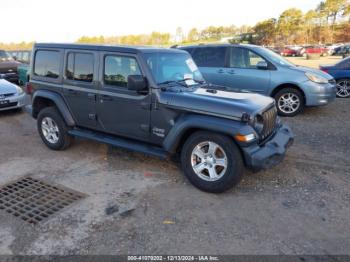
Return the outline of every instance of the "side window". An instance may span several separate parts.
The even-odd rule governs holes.
[[[105,84],[114,86],[123,87],[127,87],[127,79],[129,75],[141,75],[141,73],[137,62],[135,58],[129,57],[118,56],[106,55],[104,63],[104,80]]]
[[[196,64],[200,67],[224,67],[225,65],[226,47],[204,47],[206,48],[199,47],[201,48],[196,48],[193,53],[192,56]]]
[[[231,49],[230,56],[230,64],[229,62],[230,67],[235,68],[257,69],[257,64],[262,61],[265,61],[262,57],[251,51],[247,49],[243,48],[236,47],[232,47]]]
[[[24,62],[28,62],[29,60],[29,52],[23,52],[23,56],[22,59]]]
[[[57,51],[38,50],[35,55],[34,71],[34,75],[44,77],[54,78],[58,78],[59,74],[60,58],[60,53]]]
[[[66,75],[67,79],[71,80],[87,82],[92,82],[93,80],[93,76],[94,58],[92,54],[83,53],[79,53],[69,52],[68,55],[66,67]]]

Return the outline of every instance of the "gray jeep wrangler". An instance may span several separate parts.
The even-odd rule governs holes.
[[[183,171],[191,183],[203,191],[219,193],[225,191],[240,181],[245,167],[255,170],[271,167],[282,160],[288,147],[293,143],[293,136],[291,130],[280,122],[273,99],[257,94],[228,91],[223,87],[213,86],[206,83],[196,65],[186,51],[145,47],[105,46],[66,44],[36,44],[33,50],[29,83],[27,88],[32,96],[32,104],[28,109],[37,121],[38,131],[44,143],[53,150],[61,150],[67,148],[75,137],[81,137],[164,158],[171,156],[179,156]]]

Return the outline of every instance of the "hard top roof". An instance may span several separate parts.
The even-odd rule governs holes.
[[[137,53],[143,53],[164,52],[185,52],[183,51],[174,49],[155,47],[148,46],[144,46],[112,45],[106,45],[84,44],[76,44],[56,43],[36,43],[33,48],[49,48],[70,49],[89,50],[100,51],[121,52],[132,53],[136,54]]]

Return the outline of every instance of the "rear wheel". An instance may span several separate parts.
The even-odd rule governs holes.
[[[68,129],[63,119],[60,114],[55,107],[47,107],[40,111],[37,121],[37,125],[38,131],[43,141],[50,149],[57,150],[62,150],[70,146],[73,138],[68,134]]]
[[[303,111],[304,107],[305,107],[305,103],[303,94],[298,90],[294,88],[285,88],[276,93],[277,94],[273,97],[275,98],[278,111],[278,114],[282,116],[288,116],[290,117],[295,116]]]
[[[181,156],[181,160],[183,172],[192,184],[201,190],[213,193],[220,193],[229,189],[238,183],[239,183],[243,175],[243,162],[241,154],[233,140],[226,136],[205,131],[199,131],[190,136],[183,146]]]
[[[349,98],[350,96],[350,79],[339,79],[341,80],[337,80],[337,97],[344,98]]]

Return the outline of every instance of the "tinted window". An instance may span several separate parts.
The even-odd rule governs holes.
[[[192,55],[195,62],[199,67],[224,67],[225,63],[226,47],[208,47],[206,48],[199,48],[195,49]]]
[[[57,51],[40,51],[40,50],[36,52],[35,58],[34,71],[34,75],[38,76],[54,78],[58,78],[59,74],[60,58],[59,52]]]
[[[93,80],[93,73],[94,59],[92,54],[78,53],[69,53],[68,56],[66,70],[66,75],[67,79],[71,80],[87,82],[92,82]]]
[[[105,59],[104,76],[104,80],[105,84],[110,85],[122,87],[127,87],[127,79],[129,75],[141,75],[139,67],[135,58],[119,56],[106,56]]]
[[[262,61],[265,61],[262,57],[251,51],[247,49],[243,48],[231,48],[230,57],[230,67],[237,68],[242,68],[255,69],[257,68],[257,64]]]
[[[12,58],[10,54],[5,51],[1,50],[0,51],[0,61],[5,61],[12,60]]]

